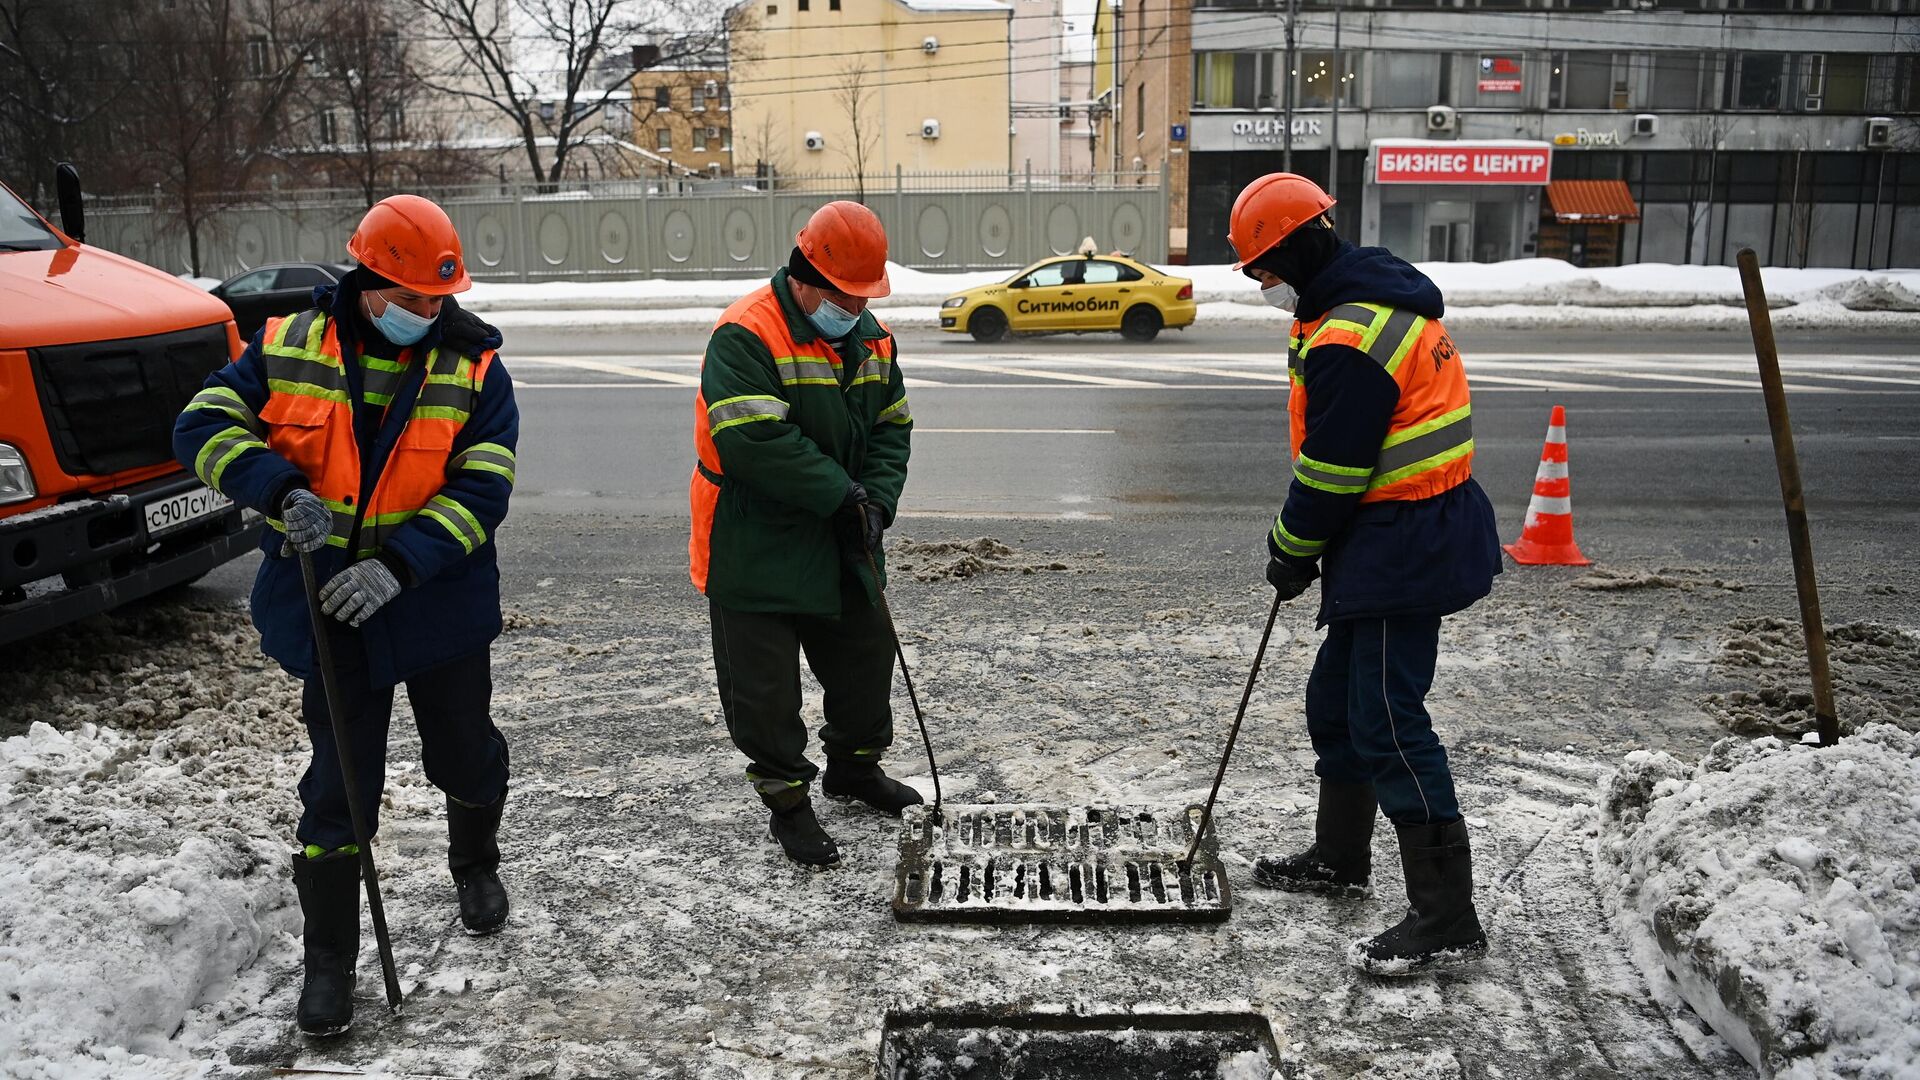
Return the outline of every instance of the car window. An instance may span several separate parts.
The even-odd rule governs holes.
[[[0,245],[21,250],[50,250],[61,246],[57,238],[29,208],[4,188],[0,188]]]
[[[334,284],[334,280],[317,267],[306,266],[281,267],[275,289],[290,289]]]
[[[1065,270],[1067,263],[1055,263],[1040,268],[1027,275],[1025,281],[1028,287],[1047,287],[1063,285],[1066,281]]]
[[[1091,284],[1102,284],[1142,280],[1143,275],[1138,271],[1123,264],[1101,260],[1093,260],[1088,263],[1086,273],[1086,283]]]
[[[230,296],[257,294],[272,289],[277,270],[260,270],[240,276],[228,283],[224,289],[224,294]]]

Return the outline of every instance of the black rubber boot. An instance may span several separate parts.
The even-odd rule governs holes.
[[[875,760],[830,758],[823,778],[822,789],[829,797],[846,800],[857,800],[877,810],[898,817],[906,807],[923,804],[923,797],[916,790],[887,776]]]
[[[500,857],[497,836],[505,801],[505,793],[491,806],[475,807],[447,798],[449,846],[449,867],[457,889],[461,921],[468,934],[477,936],[495,933],[501,929],[508,915],[508,896],[497,874]]]
[[[292,857],[293,875],[303,915],[303,983],[297,1009],[297,1024],[304,1034],[317,1037],[337,1036],[350,1028],[353,1009],[352,995],[359,942],[359,911],[360,864],[358,855],[336,850],[314,859],[298,853]]]
[[[1368,940],[1356,942],[1348,949],[1348,963],[1363,971],[1380,976],[1403,976],[1438,967],[1469,963],[1485,955],[1489,946],[1473,905],[1471,859],[1467,828],[1464,819],[1443,825],[1397,826],[1410,910],[1399,924]]]
[[[1289,856],[1264,856],[1256,859],[1251,877],[1259,885],[1290,891],[1318,893],[1338,898],[1361,899],[1371,897],[1371,841],[1377,809],[1374,791],[1370,784],[1354,784],[1321,779],[1314,842],[1303,852]]]
[[[801,785],[761,792],[762,799],[772,812],[768,830],[788,857],[811,868],[822,869],[836,865],[841,860],[836,844],[820,825],[814,813],[807,787]]]

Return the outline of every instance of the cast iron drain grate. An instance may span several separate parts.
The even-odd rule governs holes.
[[[1218,922],[1231,913],[1231,894],[1212,830],[1197,851],[1191,875],[1179,871],[1202,809],[1196,805],[1175,813],[1131,807],[958,806],[945,806],[937,824],[926,807],[909,808],[902,829],[893,909],[901,921],[1110,923],[1129,922]]]
[[[879,1078],[886,1080],[1204,1080],[1226,1077],[1272,1077],[1277,1067],[1278,1051],[1268,1020],[1254,1013],[1067,1015],[1026,1014],[1000,1015],[984,1013],[894,1013],[888,1015],[880,1047]]]

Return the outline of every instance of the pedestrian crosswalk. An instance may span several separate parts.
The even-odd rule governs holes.
[[[1284,358],[1209,355],[1199,351],[1155,352],[1137,350],[1050,352],[969,348],[902,359],[908,388],[936,390],[1090,390],[1113,391],[1267,390],[1283,392],[1288,380]],[[1468,355],[1467,367],[1475,392],[1712,393],[1756,393],[1760,383],[1751,354],[1696,352],[1677,353],[1568,354],[1493,352]],[[519,389],[533,391],[685,390],[699,385],[699,354],[604,355],[512,356],[508,360]],[[1920,349],[1915,355],[1841,354],[1782,357],[1789,392],[1813,394],[1920,394]]]

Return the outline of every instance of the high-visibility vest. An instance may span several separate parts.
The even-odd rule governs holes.
[[[1290,343],[1290,441],[1296,479],[1314,488],[1340,494],[1361,493],[1361,502],[1422,499],[1443,493],[1469,479],[1473,452],[1469,387],[1460,356],[1441,323],[1407,311],[1374,304],[1342,304],[1311,323],[1295,322]],[[1318,462],[1301,454],[1306,432],[1307,396],[1304,369],[1313,348],[1331,344],[1353,347],[1383,367],[1400,386],[1399,398],[1377,460],[1369,469]]]
[[[362,474],[347,380],[335,322],[319,309],[266,320],[261,351],[271,393],[260,413],[268,446],[304,473],[313,491],[333,512],[333,530],[326,543],[345,550],[359,527],[356,557],[371,557],[391,534],[418,514],[434,518],[471,551],[485,541],[485,531],[463,506],[438,494],[452,470],[465,466],[467,456],[492,454],[484,443],[453,459],[454,440],[475,409],[494,350],[473,359],[436,346],[425,358],[428,374],[366,506],[359,506]],[[374,406],[390,406],[417,351],[409,347],[394,361],[361,356],[363,399]],[[280,521],[269,519],[274,528],[285,531]]]
[[[696,395],[694,427],[697,459],[689,490],[693,527],[689,545],[690,573],[695,586],[705,593],[711,564],[711,538],[724,470],[712,436],[728,427],[764,420],[785,421],[794,405],[789,400],[774,396],[752,395],[709,404],[702,391]],[[783,387],[795,398],[795,390],[813,386],[842,390],[838,374],[844,362],[831,341],[818,336],[804,345],[795,339],[772,287],[765,285],[731,304],[714,326],[740,325],[756,336],[772,354]],[[872,351],[845,386],[846,390],[869,382],[890,383],[892,376],[893,340],[890,334],[864,342]],[[907,422],[904,398],[885,409],[878,419]]]

